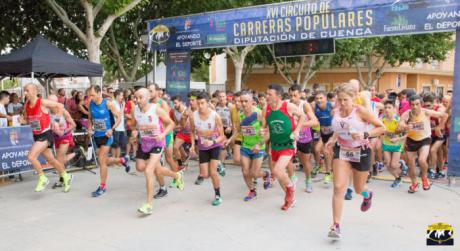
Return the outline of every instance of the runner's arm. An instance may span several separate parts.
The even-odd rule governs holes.
[[[196,134],[194,120],[192,114],[191,114],[189,118],[190,128],[191,129],[190,134],[191,144],[191,148],[195,149],[195,146]]]
[[[224,132],[222,121],[219,115],[217,113],[216,116],[215,121],[217,129],[219,133],[219,137],[217,138],[215,143],[220,143],[224,142],[226,138]]]
[[[360,106],[359,105],[357,111],[360,116],[364,122],[374,125],[375,128],[367,132],[369,137],[377,137],[385,133],[385,127],[381,121],[372,114],[365,108]]]
[[[107,107],[113,115],[115,119],[115,123],[114,124],[110,130],[115,131],[115,130],[119,125],[121,122],[121,117],[120,113],[115,107],[112,102],[107,102]]]
[[[241,127],[239,119],[236,119],[233,123],[232,128],[233,126],[233,132],[234,132],[231,137],[227,140],[228,143],[226,144],[229,144],[235,140],[241,133]]]
[[[65,110],[64,107],[64,105],[58,102],[53,101],[46,99],[42,99],[41,103],[42,107],[44,107],[48,109],[57,108],[59,113]]]
[[[312,108],[309,103],[305,103],[304,109],[306,114],[309,119],[309,120],[304,123],[303,126],[311,128],[319,125],[319,122],[315,114],[314,113]]]
[[[298,135],[302,126],[303,125],[305,120],[305,116],[298,108],[298,107],[291,103],[288,103],[287,107],[288,113],[294,117],[296,117],[298,118],[295,129],[294,130],[292,133],[295,135]]]
[[[67,110],[66,111],[65,109],[63,114],[65,119],[69,124],[70,125],[69,128],[68,128],[64,130],[64,134],[70,131],[72,131],[76,128],[76,124],[74,120],[72,118],[70,114]]]
[[[172,120],[169,115],[164,109],[160,108],[155,110],[158,116],[163,122],[164,123],[168,124],[167,125],[164,130],[162,134],[163,134],[161,138],[163,138],[170,133],[173,129],[175,125],[175,124]]]

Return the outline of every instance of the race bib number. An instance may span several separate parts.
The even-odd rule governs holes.
[[[321,130],[322,134],[327,135],[331,134],[332,132],[333,134],[332,127],[330,126],[324,126],[326,127],[321,127]]]
[[[141,130],[140,133],[141,137],[153,137],[157,135],[155,130]]]
[[[353,149],[355,148],[349,149],[345,149],[341,147],[340,150],[339,155],[339,159],[351,162],[360,162],[361,153],[361,149],[359,148]]]
[[[36,120],[32,120],[31,122],[30,120],[30,125],[33,131],[40,131],[41,129],[40,121]]]
[[[420,122],[416,123],[412,123],[412,130],[419,131],[423,131],[424,129],[424,124],[423,122]]]
[[[313,138],[315,139],[319,139],[320,137],[320,133],[317,131],[313,131]]]
[[[243,136],[247,137],[250,136],[256,136],[256,131],[254,127],[252,126],[241,126],[241,129]]]
[[[388,132],[384,134],[389,138],[392,139],[397,137],[397,134]]]
[[[226,118],[222,118],[222,121],[223,127],[229,127],[229,120]]]
[[[96,121],[95,119],[93,123],[94,125],[94,130],[97,131],[106,131],[106,124],[105,120],[96,119]]]

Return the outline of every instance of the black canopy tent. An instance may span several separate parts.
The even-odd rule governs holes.
[[[9,54],[0,56],[0,77],[19,77],[42,78],[46,80],[53,78],[64,77],[102,77],[103,73],[103,69],[102,65],[90,62],[71,55],[61,50],[41,36],[36,36],[32,41],[22,48],[14,51]]]

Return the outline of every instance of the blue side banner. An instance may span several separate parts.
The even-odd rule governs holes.
[[[167,71],[166,74],[166,92],[172,97],[176,95],[180,95],[184,103],[188,101],[187,97],[190,87],[191,58],[191,53],[190,49],[185,51],[168,51],[166,58]]]
[[[30,126],[25,126],[21,127],[10,127],[0,128],[0,153],[1,159],[0,164],[2,173],[22,172],[27,171],[32,169],[31,165],[27,158],[28,153],[31,147],[34,142],[32,135],[32,131]]]
[[[452,100],[451,123],[450,132],[448,157],[449,165],[448,173],[451,175],[460,176],[460,99],[456,98],[460,96],[460,69],[459,71],[460,63],[460,29],[458,29],[456,33],[455,65],[454,80],[453,96]]]
[[[460,1],[456,0],[319,0],[315,1],[297,1],[235,9],[148,21],[149,41],[149,49],[154,50],[176,50],[277,43],[312,39],[364,37],[449,31],[453,31],[460,26]]]

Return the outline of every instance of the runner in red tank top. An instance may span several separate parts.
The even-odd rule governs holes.
[[[28,159],[38,174],[39,178],[35,191],[40,192],[44,190],[49,183],[49,181],[42,170],[42,166],[37,157],[41,154],[49,164],[55,168],[63,179],[64,192],[68,192],[70,188],[70,175],[66,173],[64,165],[56,160],[51,150],[54,143],[54,138],[50,126],[50,109],[55,109],[60,112],[64,111],[64,106],[60,103],[44,99],[38,98],[38,90],[36,85],[32,84],[27,84],[24,89],[24,94],[28,101],[25,103],[26,121],[31,127],[35,143],[32,146],[28,155]]]

